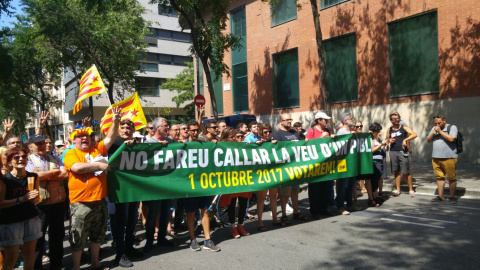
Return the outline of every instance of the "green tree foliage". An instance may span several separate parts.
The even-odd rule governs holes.
[[[60,54],[63,65],[72,68],[78,80],[85,71],[93,64],[97,66],[107,89],[110,102],[115,104],[114,93],[121,99],[125,90],[132,90],[135,86],[135,76],[139,66],[138,59],[146,53],[146,44],[142,42],[147,30],[148,23],[141,16],[145,9],[137,1],[125,0],[110,1],[58,0],[25,0],[27,14],[39,31]]]
[[[186,102],[189,102],[183,107],[187,112],[188,119],[192,119],[194,116],[194,105],[193,101],[194,97],[194,74],[193,63],[187,61],[187,67],[173,79],[167,79],[167,82],[162,84],[160,87],[163,89],[168,89],[173,92],[177,92],[177,95],[171,99],[176,103],[177,108]]]
[[[0,71],[4,75],[0,80],[0,102],[8,106],[3,111],[3,115],[16,119],[16,123],[15,128],[24,128],[27,120],[26,115],[31,107],[32,101],[36,101],[40,110],[47,110],[58,100],[50,94],[49,88],[54,85],[53,81],[57,79],[61,70],[58,52],[52,48],[42,35],[38,33],[38,30],[25,17],[17,16],[19,20],[11,30],[11,36],[2,38],[2,46],[4,50],[0,57],[10,64]],[[48,122],[46,127],[48,131]],[[20,134],[23,131],[18,130]]]
[[[215,119],[218,119],[218,115],[216,101],[213,88],[213,82],[211,75],[210,68],[217,74],[217,78],[223,74],[229,75],[229,67],[223,62],[224,52],[230,49],[234,50],[240,47],[240,38],[225,32],[228,10],[233,0],[151,0],[151,3],[158,3],[165,11],[176,10],[181,17],[181,27],[191,29],[192,45],[191,50],[193,54],[197,56],[202,63],[207,81],[208,89],[211,99]]]

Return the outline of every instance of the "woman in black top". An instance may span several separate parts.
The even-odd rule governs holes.
[[[5,177],[1,180],[5,186],[5,200],[0,203],[0,244],[5,252],[5,260],[3,265],[3,269],[13,269],[19,255],[19,246],[23,245],[22,251],[24,259],[24,269],[34,269],[34,259],[35,247],[37,239],[42,236],[40,219],[38,217],[38,212],[33,201],[38,197],[38,191],[34,189],[29,191],[28,178],[32,177],[37,181],[37,174],[28,172],[24,169],[27,164],[27,155],[23,150],[13,149],[7,152],[7,163],[12,166],[12,170],[3,176]]]

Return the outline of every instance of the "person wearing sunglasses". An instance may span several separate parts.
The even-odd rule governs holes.
[[[211,121],[206,123],[206,132],[207,130],[205,137],[206,137],[208,141],[216,142],[219,140],[218,133],[218,125],[216,121]]]
[[[107,156],[108,151],[113,144],[118,135],[119,124],[121,117],[121,109],[117,107],[113,107],[113,123],[108,132],[104,140],[94,146],[91,146],[91,134],[93,131],[90,127],[78,126],[73,130],[70,136],[74,144],[74,149],[66,152],[64,162],[65,167],[69,174],[69,178],[68,182],[71,217],[71,231],[69,240],[72,251],[72,257],[73,265],[72,269],[76,270],[80,269],[81,257],[82,252],[85,246],[89,243],[91,254],[91,269],[104,269],[105,267],[100,263],[99,258],[100,246],[105,237],[107,221],[108,217],[106,197],[107,197],[107,180],[106,173],[110,168],[104,157]]]
[[[28,159],[26,152],[20,149],[12,149],[7,152],[7,163],[12,166],[12,170],[4,176],[3,182],[5,185],[5,200],[0,203],[0,241],[0,245],[4,251],[5,256],[3,265],[5,269],[13,269],[19,255],[20,244],[23,246],[22,253],[24,260],[24,269],[34,269],[35,251],[35,246],[38,238],[42,237],[41,223],[37,209],[34,202],[40,194],[35,188],[38,178],[38,174],[27,172],[25,169]],[[29,186],[29,178],[33,185]]]
[[[150,138],[154,136],[155,132],[155,131],[153,127],[152,122],[148,122],[146,126],[146,131],[145,140]]]
[[[183,123],[181,124],[180,125],[180,131],[179,140],[184,141],[188,141],[189,137],[189,134],[187,124]]]

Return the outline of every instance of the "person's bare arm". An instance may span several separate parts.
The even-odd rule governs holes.
[[[402,147],[406,147],[407,146],[407,142],[412,140],[416,138],[417,136],[417,135],[413,130],[406,126],[404,126],[405,131],[406,131],[409,136],[403,140],[402,145]]]
[[[19,197],[20,204],[34,199],[38,196],[38,191],[36,190],[35,190],[27,192],[24,196]],[[15,198],[13,199],[0,201],[0,208],[6,208],[14,206],[17,204],[17,199]]]
[[[41,135],[43,127],[46,122],[49,115],[49,112],[47,111],[43,111],[40,113],[39,120],[39,125],[37,129],[35,134],[37,135]]]
[[[436,132],[443,137],[446,141],[450,142],[454,142],[455,141],[455,137],[450,135],[442,130],[439,126],[435,126],[434,130],[434,134]],[[433,141],[433,138],[432,139]]]
[[[121,109],[118,107],[114,107],[112,110],[114,115],[113,118],[113,123],[108,132],[104,140],[104,145],[107,150],[112,146],[115,140],[118,135],[119,124],[121,119]]]
[[[2,139],[2,144],[0,145],[5,145],[7,139],[10,133],[13,128],[13,126],[15,122],[15,120],[11,120],[10,118],[3,120],[4,131]]]
[[[77,173],[83,174],[92,172],[97,171],[109,171],[110,169],[109,165],[106,163],[97,162],[89,163],[82,162],[78,162],[73,164],[70,168],[72,172]]]
[[[47,171],[40,171],[36,169],[35,169],[31,171],[37,174],[38,174],[38,179],[41,181],[49,180],[53,180],[57,181],[60,180],[64,180],[68,179],[68,172],[64,169],[62,170],[58,169],[54,169]]]
[[[203,123],[203,117],[205,109],[204,106],[199,106],[200,110],[198,120],[200,130],[202,133],[203,134],[207,134],[207,132],[204,124]]]

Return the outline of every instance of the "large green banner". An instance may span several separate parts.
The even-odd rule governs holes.
[[[371,174],[373,170],[371,139],[368,133],[354,134],[303,141],[279,142],[275,144],[267,143],[260,145],[234,142],[202,143],[198,142],[172,143],[164,146],[159,143],[136,144],[132,146],[123,145],[108,159],[111,170],[108,175],[109,200],[113,202],[125,202],[155,200],[160,199],[194,197],[264,190],[279,187],[351,177],[361,174]]]

